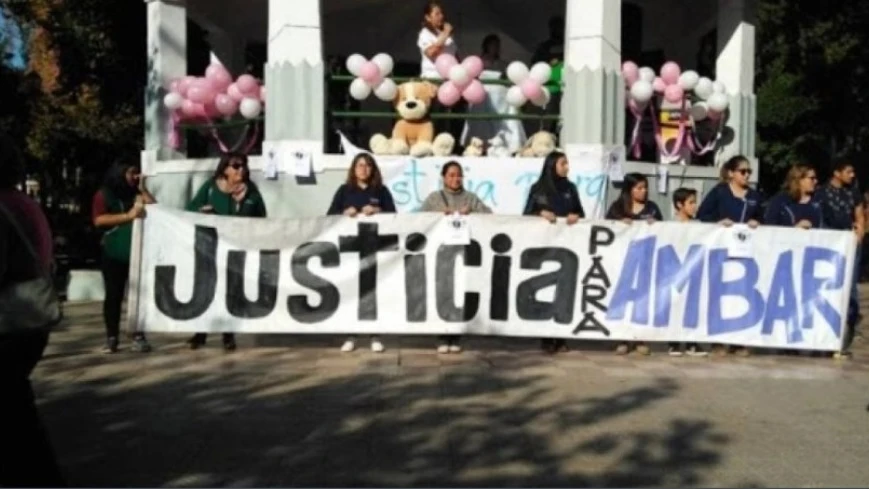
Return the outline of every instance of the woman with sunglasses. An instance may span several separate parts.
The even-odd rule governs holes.
[[[753,228],[758,226],[762,219],[761,198],[760,193],[750,187],[749,181],[752,171],[748,159],[743,156],[734,156],[722,165],[720,174],[721,182],[711,189],[702,202],[698,210],[697,219],[702,222],[713,223],[719,223],[725,226],[729,226],[735,223],[744,223]],[[750,350],[744,346],[734,349],[720,345],[713,345],[713,351],[720,355],[725,355],[732,352],[740,356],[750,356]]]
[[[212,178],[204,183],[187,206],[188,211],[212,214],[224,216],[247,217],[266,217],[266,208],[262,197],[257,187],[250,179],[247,155],[240,153],[227,153],[222,156]],[[189,348],[195,350],[205,345],[207,333],[197,333],[187,341]],[[223,333],[223,340],[224,351],[230,352],[236,349],[235,337],[233,333]]]

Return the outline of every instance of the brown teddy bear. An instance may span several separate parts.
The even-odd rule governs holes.
[[[446,156],[452,153],[455,145],[455,140],[450,134],[443,133],[434,138],[434,126],[429,116],[429,111],[437,94],[437,86],[429,82],[419,81],[402,83],[398,88],[394,102],[395,109],[401,118],[394,125],[391,139],[381,134],[375,134],[370,140],[369,145],[372,152],[377,155],[410,155],[416,157],[422,157],[434,155],[441,156]]]

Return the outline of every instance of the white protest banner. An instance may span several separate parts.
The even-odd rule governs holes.
[[[386,184],[392,193],[398,212],[417,212],[428,194],[442,188],[441,168],[448,161],[458,161],[464,169],[464,187],[475,194],[497,214],[517,215],[523,212],[530,189],[542,170],[544,158],[490,157],[435,157],[415,158],[407,156],[375,156]],[[569,179],[576,184],[586,216],[590,218],[602,218],[605,212],[604,203],[607,178],[608,153],[606,159],[601,152],[594,158],[581,157],[579,152],[573,158],[569,150],[568,155],[570,166]],[[349,159],[363,150],[354,146],[348,141],[342,140],[343,148]]]
[[[535,217],[484,215],[466,216],[472,240],[467,246],[444,244],[449,234],[443,214],[389,214],[357,219],[335,216],[293,220],[224,217],[190,213],[155,205],[148,206],[139,276],[138,327],[147,331],[185,332],[296,333],[469,334],[609,340],[686,341],[834,351],[840,348],[854,259],[853,232],[762,227],[753,232],[758,245],[750,257],[730,257],[728,228],[707,224],[584,221],[572,226],[561,220],[554,225]]]

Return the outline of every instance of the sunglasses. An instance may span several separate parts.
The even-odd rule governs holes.
[[[742,175],[750,175],[752,174],[752,170],[748,168],[742,168],[737,170],[736,171],[736,172],[741,174]]]
[[[245,169],[246,167],[246,165],[239,163],[233,163],[229,165],[232,169],[237,170]]]

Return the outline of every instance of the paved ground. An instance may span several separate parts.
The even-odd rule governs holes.
[[[428,486],[539,486],[867,487],[869,483],[869,345],[859,342],[851,362],[763,355],[747,359],[672,359],[661,353],[648,358],[618,358],[604,352],[575,351],[555,358],[541,356],[534,341],[471,339],[464,355],[436,356],[431,338],[387,338],[388,351],[380,356],[364,350],[349,355],[337,352],[338,338],[284,338],[286,345],[259,347],[252,338],[241,338],[239,352],[226,356],[218,347],[220,337],[212,337],[210,348],[195,352],[183,349],[183,338],[164,336],[151,338],[158,349],[150,355],[122,354],[106,356],[97,353],[102,336],[98,304],[68,307],[73,326],[55,335],[35,378],[44,416],[70,483],[77,486]]]

